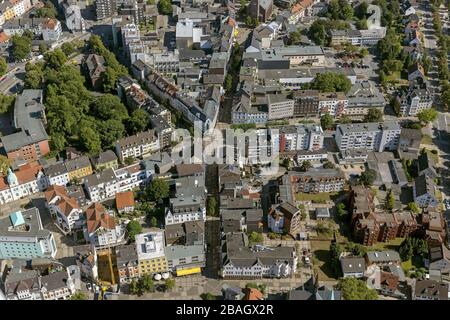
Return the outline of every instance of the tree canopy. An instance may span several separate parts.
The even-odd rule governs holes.
[[[172,13],[172,5],[170,0],[160,0],[158,4],[158,10],[160,14],[167,15],[171,15]]]
[[[321,115],[320,121],[321,127],[326,130],[331,129],[333,128],[334,124],[334,120],[332,116],[329,114],[327,113],[322,116]]]
[[[168,197],[169,195],[169,187],[168,183],[165,180],[158,178],[154,179],[153,179],[151,183],[147,188],[146,192],[147,196],[151,200],[158,202],[163,199]]]
[[[143,228],[139,222],[133,220],[129,222],[126,227],[128,234],[128,238],[132,241],[134,241],[136,235],[142,233]]]
[[[422,109],[417,115],[418,119],[422,122],[427,123],[432,122],[437,119],[438,113],[435,109],[431,108],[427,108],[429,109]]]
[[[12,52],[13,58],[17,61],[27,58],[31,52],[31,38],[28,37],[24,35],[21,36],[17,34],[16,34],[11,37],[12,48]]]
[[[369,112],[364,116],[363,121],[364,122],[381,122],[383,119],[383,114],[380,109],[375,108],[371,108],[367,111]]]
[[[10,159],[5,156],[1,155],[0,156],[0,174],[2,175],[6,175],[8,170],[10,167],[12,163]]]
[[[346,300],[378,300],[378,295],[376,291],[367,287],[366,282],[352,277],[345,278],[340,278],[337,287],[342,293],[343,298]]]
[[[360,183],[366,186],[368,186],[372,185],[376,178],[377,174],[375,170],[371,169],[367,169],[366,171],[362,172],[359,179]]]
[[[341,74],[330,72],[326,72],[318,74],[311,83],[311,87],[322,92],[342,92],[346,93],[350,90],[352,85],[350,80],[343,74]]]
[[[2,76],[7,72],[8,68],[7,62],[6,61],[4,57],[0,57],[0,76]]]

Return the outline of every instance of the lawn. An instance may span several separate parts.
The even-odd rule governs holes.
[[[321,203],[324,203],[331,200],[330,196],[336,195],[336,193],[315,193],[317,194],[311,193],[301,193],[301,192],[296,194],[296,200],[299,201],[309,201]]]
[[[313,267],[315,272],[317,272],[320,281],[332,281],[338,278],[334,273],[332,267],[330,259],[329,246],[330,248],[331,241],[316,241],[312,240],[311,243],[311,248],[313,255],[313,262],[314,266]]]
[[[406,275],[413,267],[417,269],[424,267],[423,260],[420,256],[413,256],[412,258],[408,260],[401,263],[402,268]]]
[[[397,238],[393,240],[388,242],[379,242],[372,246],[366,248],[370,251],[374,251],[379,250],[377,251],[389,250],[393,250],[397,251],[398,248],[404,239],[405,238]]]

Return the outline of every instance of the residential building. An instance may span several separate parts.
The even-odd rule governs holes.
[[[293,116],[296,117],[302,117],[317,116],[319,113],[319,90],[297,90],[293,92],[294,105],[294,109]]]
[[[400,106],[399,114],[406,117],[409,116],[416,116],[422,110],[431,108],[433,103],[433,96],[427,88],[411,88],[405,95],[401,96],[397,96],[397,101]]]
[[[272,278],[289,277],[294,274],[297,267],[297,257],[295,252],[295,248],[289,247],[276,247],[272,248],[260,246],[249,247],[248,238],[245,233],[230,233],[225,235],[222,244],[223,252],[221,262],[222,260],[221,276],[226,279],[231,279],[235,278],[240,279],[259,279],[267,277]]]
[[[118,159],[116,154],[111,150],[106,150],[108,151],[101,152],[98,156],[93,158],[92,161],[91,161],[96,171],[102,171],[106,169],[110,168],[114,170],[118,169],[119,164],[118,163]]]
[[[156,273],[164,272],[168,271],[168,262],[166,258],[165,246],[164,239],[164,231],[159,231],[155,232],[150,232],[136,235],[135,237],[137,254],[138,258],[139,266],[139,276],[148,275],[152,275]]]
[[[121,139],[116,142],[116,152],[122,164],[126,158],[130,157],[135,158],[140,157],[159,150],[160,148],[159,140],[156,135],[154,130],[147,130],[149,131],[142,132],[135,135],[131,136]]]
[[[104,57],[96,54],[90,54],[86,57],[85,64],[90,81],[92,88],[97,91],[101,91],[103,88],[103,84],[102,75],[106,70]]]
[[[249,5],[249,11],[250,13],[252,18],[256,19],[260,22],[265,22],[271,18],[273,9],[273,0],[252,0]]]
[[[117,225],[113,215],[106,210],[104,206],[99,203],[94,203],[86,209],[86,226],[84,229],[84,235],[86,240],[96,247],[106,247],[115,246],[123,243],[125,236],[125,228],[121,225]]]
[[[112,168],[104,170],[104,171],[90,175],[84,178],[83,183],[85,189],[89,198],[93,202],[98,202],[102,201],[106,199],[113,198],[119,190],[118,180]]]
[[[331,42],[332,46],[338,45],[342,45],[348,43],[355,45],[359,45],[368,46],[377,45],[378,41],[384,38],[386,34],[386,27],[380,27],[378,28],[374,28],[363,30],[330,30]]]
[[[427,79],[425,75],[425,71],[423,67],[418,63],[414,63],[416,64],[411,65],[408,70],[408,80],[410,83],[414,82],[418,80],[422,82],[423,83],[425,83]]]
[[[26,89],[21,94],[16,97],[14,108],[13,123],[14,127],[18,132],[1,137],[1,142],[3,151],[8,158],[12,160],[22,159],[28,161],[34,161],[39,159],[48,154],[50,151],[48,140],[49,139],[45,129],[46,122],[45,107],[43,104],[42,90]]]
[[[117,266],[119,276],[119,280],[120,284],[130,283],[133,279],[137,279],[139,276],[139,264],[137,252],[135,244],[125,245],[116,247],[115,252],[116,252]]]
[[[332,192],[338,192],[343,190],[345,185],[345,178],[343,172],[338,169],[324,169],[312,168],[305,172],[289,172],[288,177],[290,183],[292,187],[292,192],[296,193],[301,192],[309,193]]]
[[[401,262],[400,256],[399,256],[398,252],[391,250],[387,250],[383,251],[368,251],[365,256],[365,259],[368,266],[375,264],[381,267],[392,265],[399,265]]]
[[[267,96],[268,106],[268,120],[272,120],[289,118],[293,116],[294,106],[294,100],[290,99],[285,95],[279,95],[271,94]]]
[[[8,169],[7,176],[0,176],[0,205],[8,203],[35,194],[44,190],[46,185],[46,180],[42,171],[42,167],[36,162],[21,165],[14,173],[11,169]]]
[[[165,218],[165,224],[168,225],[182,223],[188,221],[195,221],[199,220],[204,221],[206,220],[206,196],[205,181],[204,177],[189,176],[175,179],[175,197],[170,198],[170,203],[169,208],[166,209]]]
[[[59,226],[64,232],[71,233],[75,229],[80,229],[84,224],[83,213],[77,201],[73,198],[68,195],[65,187],[56,185],[51,185],[45,192],[46,205],[50,212],[56,219]]]
[[[349,149],[361,149],[372,150],[377,152],[381,152],[385,150],[396,150],[398,146],[401,130],[399,123],[392,121],[387,121],[383,123],[372,123],[348,124],[338,125],[336,131],[335,139],[340,152]]]
[[[416,280],[414,288],[413,300],[449,300],[449,287],[448,283],[434,281],[432,280]]]
[[[416,154],[419,152],[422,138],[422,135],[421,130],[415,129],[402,128],[401,131],[398,148],[398,151],[408,152],[412,152]]]
[[[415,178],[414,181],[413,188],[414,202],[423,208],[426,207],[435,207],[439,204],[439,200],[437,198],[438,189],[432,178],[431,178],[425,174],[422,174]]]
[[[135,207],[134,194],[132,191],[128,191],[124,192],[120,192],[115,195],[116,208],[119,213],[126,213],[133,212]]]
[[[436,165],[434,161],[428,152],[423,152],[419,154],[418,159],[417,165],[418,167],[418,175],[426,175],[434,180],[435,179],[439,177],[437,171],[435,167]]]
[[[64,269],[64,270],[56,272],[50,273],[41,277],[40,281],[42,286],[41,290],[42,294],[42,300],[66,300],[70,298],[75,292],[75,285],[74,280],[70,274],[68,269]]]
[[[222,222],[222,232],[228,233],[229,232],[245,232],[249,233],[254,232],[261,233],[263,230],[263,213],[262,209],[221,209],[220,214]]]
[[[57,249],[55,240],[51,232],[43,228],[40,214],[38,208],[32,208],[27,210],[13,212],[7,217],[0,219],[0,259],[8,259],[12,258],[21,259],[44,258],[55,258]]]
[[[158,114],[150,114],[150,122],[151,126],[155,131],[158,137],[159,141],[160,148],[162,149],[166,148],[170,146],[172,141],[172,135],[173,131],[174,131],[170,122],[167,122],[165,118],[162,116]]]
[[[269,212],[268,217],[268,226],[271,231],[277,233],[287,233],[293,236],[295,236],[297,232],[300,228],[300,223],[301,219],[300,210],[295,206],[290,203],[285,202],[278,205],[273,206]]]
[[[375,108],[379,110],[383,113],[384,107],[388,104],[383,94],[379,88],[371,81],[366,81],[360,81],[352,85],[351,89],[346,95],[348,100],[348,104],[345,109],[345,115],[350,117],[353,119],[363,119],[368,112],[371,108]]]
[[[360,257],[349,256],[347,257],[342,257],[340,258],[341,268],[343,275],[344,278],[351,277],[356,278],[360,278],[364,277],[365,269],[366,271],[366,266],[364,258]]]
[[[63,10],[64,12],[66,25],[69,30],[73,32],[84,32],[86,27],[84,19],[81,14],[81,8],[78,4],[74,3],[70,3],[70,1],[64,1],[63,4]]]
[[[327,113],[334,117],[339,117],[345,114],[348,104],[348,100],[343,92],[338,92],[334,93],[319,93],[318,97],[319,103],[318,107],[320,115]]]
[[[7,273],[3,282],[4,284],[4,291],[6,300],[42,300],[41,289],[41,282],[40,276],[38,270],[23,270],[19,267],[20,268],[13,268]]]
[[[177,245],[184,245],[188,246],[204,244],[205,223],[202,221],[193,221],[189,222],[185,222],[181,224],[175,224],[169,225],[165,227],[165,236],[166,246]]]
[[[98,278],[98,265],[97,254],[95,246],[89,245],[85,245],[83,246],[78,246],[75,251],[76,265],[79,267],[81,276],[92,281],[96,281]]]
[[[42,36],[44,41],[57,42],[62,35],[62,28],[61,24],[57,19],[49,18],[43,23],[42,28]]]
[[[46,178],[48,187],[49,186],[55,185],[62,186],[66,186],[70,181],[68,172],[64,163],[60,162],[49,166],[43,169],[44,174]]]
[[[323,149],[323,144],[324,136],[323,131],[321,127],[316,125],[293,125],[279,128],[279,134],[275,135],[272,131],[271,133],[271,138],[274,148],[280,152],[285,152],[297,150],[317,151]]]
[[[100,20],[111,17],[117,13],[117,2],[114,0],[98,0],[95,2],[96,12],[96,16],[97,20]]]
[[[93,170],[89,159],[87,156],[82,156],[66,161],[65,162],[66,169],[68,173],[69,181],[71,181],[75,179],[81,179],[87,176],[92,174]]]

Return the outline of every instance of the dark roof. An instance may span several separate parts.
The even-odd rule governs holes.
[[[448,283],[439,282],[431,280],[420,280],[416,281],[415,290],[415,296],[427,297],[428,299],[441,300],[448,300]]]
[[[314,300],[315,296],[312,292],[305,290],[290,290],[288,294],[288,300]]]
[[[366,268],[365,267],[365,262],[364,258],[351,256],[352,257],[344,257],[340,259],[342,271],[344,274],[347,273],[357,273],[364,272]]]
[[[204,168],[202,164],[179,164],[181,165],[176,165],[176,170],[179,178],[180,177],[188,176],[192,175],[203,174],[205,169]]]
[[[125,245],[119,246],[116,248],[116,252],[117,266],[119,267],[124,266],[130,263],[136,266],[138,262],[138,258],[135,244],[131,244],[129,245]]]

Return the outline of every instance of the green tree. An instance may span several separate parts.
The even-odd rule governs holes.
[[[339,275],[341,273],[340,268],[340,256],[342,252],[342,250],[340,246],[337,242],[333,241],[330,246],[329,250],[330,254],[332,268],[335,275]]]
[[[289,40],[291,45],[297,45],[301,43],[301,39],[302,35],[300,31],[298,30],[296,31],[292,31],[294,32],[289,33]]]
[[[346,93],[350,90],[352,85],[350,80],[343,74],[339,74],[332,72],[325,72],[317,74],[313,81],[311,83],[311,87],[322,92],[342,92]]]
[[[438,115],[438,113],[435,109],[431,108],[427,108],[429,109],[422,109],[417,115],[418,118],[421,122],[426,123],[432,122],[436,120]]]
[[[151,276],[147,274],[145,275],[139,279],[138,284],[142,289],[142,291],[149,292],[153,292],[154,290],[154,283]]]
[[[59,152],[63,151],[67,145],[67,141],[64,135],[58,132],[56,132],[51,135],[50,145],[51,143],[51,149],[56,151]]]
[[[361,174],[359,179],[360,183],[366,186],[371,186],[375,180],[377,175],[376,171],[372,169],[368,169],[362,173]]]
[[[92,155],[97,154],[101,151],[101,141],[99,136],[97,132],[93,129],[89,127],[82,127],[80,130],[80,142],[82,146],[86,151]]]
[[[171,15],[172,13],[172,5],[170,0],[160,0],[158,4],[158,9],[160,14],[167,15]]]
[[[305,172],[309,170],[311,167],[312,169],[312,163],[308,160],[304,160],[306,161],[303,161],[300,167],[301,170]]]
[[[216,197],[212,196],[210,196],[207,201],[207,215],[210,216],[216,216],[217,206],[217,202]]]
[[[263,235],[260,233],[254,231],[252,232],[251,232],[248,238],[251,243],[262,243],[263,241]]]
[[[24,59],[30,55],[31,51],[31,39],[27,37],[14,34],[11,39],[12,45],[12,50],[13,58],[17,61]]]
[[[128,237],[131,241],[135,241],[135,236],[138,234],[142,233],[143,228],[139,222],[133,220],[129,222],[126,227],[128,233]]]
[[[2,76],[7,72],[8,68],[7,62],[6,61],[4,57],[0,57],[0,76]]]
[[[156,217],[153,216],[150,220],[150,223],[152,227],[156,227],[158,226],[158,222],[156,218]]]
[[[343,298],[346,300],[378,300],[378,295],[376,291],[372,289],[368,288],[365,281],[350,277],[346,278],[340,278],[337,287],[342,293]]]
[[[30,89],[39,89],[44,79],[43,63],[42,65],[42,63],[30,64],[32,63],[27,63],[25,67],[26,73],[24,82],[25,88]]]
[[[165,284],[166,290],[171,291],[175,286],[175,281],[176,280],[168,278],[170,279],[165,280]]]
[[[62,50],[58,48],[53,51],[46,52],[44,56],[44,59],[48,67],[55,69],[59,69],[61,66],[65,64],[67,60],[66,56]]]
[[[0,156],[0,174],[4,176],[6,175],[8,170],[11,166],[12,163],[10,159],[5,156],[1,155]]]
[[[46,1],[44,7],[40,8],[36,11],[36,17],[41,18],[56,18],[57,14],[57,11],[55,7],[51,1]]]
[[[129,166],[133,164],[134,162],[134,158],[131,156],[127,157],[124,159],[124,161],[125,165]]]
[[[328,130],[333,128],[334,124],[334,120],[332,116],[329,114],[327,113],[322,116],[321,115],[320,122],[321,126],[324,130]]]
[[[117,82],[119,77],[119,75],[116,70],[111,67],[107,66],[104,72],[101,74],[101,78],[103,87],[103,91],[106,92],[113,93],[116,89]]]
[[[339,123],[342,124],[347,124],[352,123],[352,119],[348,116],[346,115],[344,115],[339,118]]]
[[[407,210],[411,211],[411,212],[416,214],[420,213],[420,209],[415,202],[409,202],[407,206]]]
[[[308,37],[314,42],[318,45],[323,46],[327,45],[328,41],[328,37],[325,24],[322,20],[318,19],[313,22],[308,31]]]
[[[15,98],[14,96],[2,94],[0,92],[0,114],[2,114],[7,112],[10,110],[12,110],[14,104]]]
[[[74,53],[76,49],[75,48],[74,44],[70,42],[66,42],[62,44],[61,49],[67,57],[68,57]]]
[[[70,300],[87,300],[87,296],[82,292],[81,291],[77,291],[77,292],[73,294],[70,298]]]
[[[126,125],[128,133],[131,135],[133,135],[137,133],[145,131],[148,128],[149,124],[150,117],[148,113],[144,110],[142,109],[137,109],[132,113],[130,117],[127,121],[127,125]]]
[[[333,169],[335,168],[335,164],[334,163],[330,161],[326,161],[323,165],[323,168],[328,169]]]
[[[120,101],[119,97],[111,94],[105,94],[95,99],[90,106],[90,113],[95,117],[102,120],[115,119],[120,121],[124,120],[128,118],[128,112],[124,104]]]
[[[407,237],[401,244],[398,251],[402,261],[407,261],[411,259],[413,255],[414,252],[412,244],[411,239],[410,237]]]
[[[355,25],[358,30],[366,30],[368,29],[367,20],[368,19],[362,18],[364,19],[360,19],[356,21]]]
[[[106,149],[114,146],[116,141],[120,139],[124,136],[125,128],[122,122],[118,120],[114,119],[109,119],[109,120],[98,122],[98,131],[101,141],[102,149]]]
[[[385,204],[385,208],[390,211],[393,210],[395,203],[395,199],[392,190],[389,190],[386,197]]]
[[[231,75],[229,74],[227,74],[225,78],[225,89],[226,91],[230,91],[232,88],[233,80]]]
[[[49,49],[47,44],[46,43],[42,43],[40,44],[39,45],[39,51],[41,54],[45,54],[48,50]]]
[[[169,195],[169,187],[168,182],[164,180],[159,178],[154,178],[151,182],[150,186],[147,188],[146,193],[149,198],[154,201],[158,202],[163,199],[168,197]]]
[[[216,300],[216,296],[209,292],[205,293],[203,293],[199,296],[203,299],[201,300]]]
[[[336,209],[338,217],[343,222],[348,214],[348,210],[347,212],[346,207],[344,203],[341,202],[336,205]]]
[[[365,116],[364,115],[363,122],[379,122],[383,121],[383,114],[379,109],[375,108],[370,108]]]
[[[142,293],[139,287],[138,283],[139,282],[135,280],[137,279],[133,279],[130,284],[129,289],[131,294],[140,295]]]

